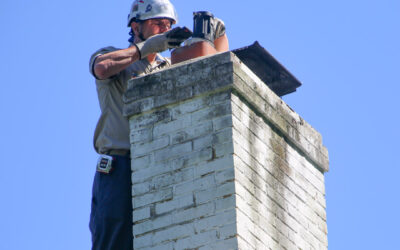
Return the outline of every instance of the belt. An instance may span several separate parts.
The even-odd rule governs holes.
[[[130,150],[120,149],[112,149],[105,152],[106,155],[113,155],[124,156],[129,157],[130,155]]]

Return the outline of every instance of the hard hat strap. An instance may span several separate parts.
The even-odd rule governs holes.
[[[139,21],[134,21],[139,24],[139,29],[138,36],[137,36],[141,41],[145,41],[146,40],[143,35],[142,30],[142,22],[144,21],[137,20]],[[129,33],[130,39],[129,37],[128,42],[132,44],[135,43],[135,34],[132,28],[131,28]]]
[[[146,40],[143,35],[142,30],[143,21],[140,21],[138,22],[139,26],[138,38],[143,42]]]
[[[130,38],[128,40],[129,43],[132,44],[134,43],[134,37],[135,39],[134,34],[132,30],[132,28],[129,33]]]

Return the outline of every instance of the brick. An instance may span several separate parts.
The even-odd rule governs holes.
[[[204,62],[200,61],[199,60],[198,64],[189,66],[188,69],[187,73],[188,75],[188,82],[191,82],[204,80],[214,76],[214,74],[211,66],[209,65],[205,65]]]
[[[178,119],[179,120],[175,120],[165,123],[160,123],[154,126],[153,130],[153,134],[154,138],[157,138],[161,136],[166,134],[170,134],[172,132],[191,126],[191,117],[189,116],[183,116]]]
[[[248,181],[250,186],[259,188],[263,192],[267,192],[267,185],[273,186],[277,186],[276,185],[277,180],[267,171],[259,164],[255,162],[253,164],[251,167],[244,163],[240,157],[234,156],[235,166],[236,174],[238,177],[237,179],[241,181],[245,185]]]
[[[204,233],[195,234],[190,237],[180,240],[177,241],[174,246],[177,249],[194,249],[199,248],[199,247],[208,245],[209,243],[217,241],[217,231],[213,230],[213,231],[204,232]]]
[[[176,210],[178,210],[189,207],[194,206],[194,201],[193,196],[194,195],[190,194],[189,195],[178,197],[180,198],[174,198],[173,200],[161,203],[157,203],[155,207],[155,211],[157,215],[158,215]]]
[[[235,177],[234,170],[233,168],[229,168],[231,169],[226,169],[216,173],[215,176],[215,180],[218,186],[219,185],[228,182],[233,181]]]
[[[129,120],[130,128],[132,130],[136,130],[141,129],[148,126],[153,125],[159,122],[167,122],[171,120],[171,115],[170,110],[166,109],[160,109],[162,110],[157,110],[154,112],[131,117]]]
[[[148,97],[148,98],[137,100],[134,101],[123,107],[123,113],[137,114],[139,113],[148,111],[155,107],[155,98],[153,97]]]
[[[306,163],[306,158],[305,160],[303,156],[300,156],[298,152],[294,149],[292,147],[288,147],[288,153],[292,156],[288,158],[288,164],[297,170],[297,172],[304,176],[304,178],[308,181],[318,190],[323,194],[325,194],[324,178],[323,174],[319,171],[313,166]]]
[[[154,140],[150,142],[146,142],[138,144],[132,144],[131,151],[132,149],[132,156],[135,157],[145,155],[153,151],[155,151],[164,148],[169,145],[169,136],[165,136]]]
[[[196,191],[200,191],[209,189],[215,187],[216,187],[215,178],[212,174],[207,176],[203,177],[187,182],[176,185],[174,191],[174,195],[181,195],[190,193],[190,194]]]
[[[215,188],[212,188],[208,190],[195,192],[196,204],[201,204],[220,197],[233,194],[235,191],[235,186],[233,182],[229,182]]]
[[[174,144],[186,142],[200,137],[200,138],[211,133],[212,131],[212,123],[213,122],[209,121],[204,123],[199,124],[196,126],[189,127],[179,131],[170,133],[171,139],[171,144],[174,145]],[[211,145],[206,145],[209,146]]]
[[[195,168],[195,178],[212,173],[214,173],[225,169],[232,168],[233,168],[233,159],[232,155],[227,155],[222,158],[212,160],[200,165]]]
[[[299,232],[299,233],[302,239],[304,239],[309,245],[310,243],[311,249],[325,249],[327,248],[323,248],[319,247],[319,243],[320,244],[318,240],[307,231],[309,230],[303,230]]]
[[[227,90],[229,91],[220,92],[213,95],[212,96],[212,103],[214,104],[218,104],[220,103],[229,101],[230,103],[231,95],[231,90]]]
[[[191,114],[192,118],[192,123],[195,124],[206,121],[207,120],[211,120],[215,118],[220,116],[224,116],[230,113],[231,111],[231,107],[230,102],[225,102],[200,110],[196,111]]]
[[[228,127],[213,134],[213,138],[212,143],[215,144],[219,144],[228,143],[232,142],[232,128]]]
[[[285,249],[296,249],[296,250],[299,248],[285,236],[280,233],[279,232],[280,237],[279,238],[279,242],[280,248]]]
[[[143,207],[145,208],[135,209],[133,211],[133,222],[135,222],[140,221],[145,219],[149,219],[151,215],[150,214],[150,207]]]
[[[176,158],[180,156],[184,155],[192,151],[192,142],[188,142],[183,144],[179,144],[160,150],[155,152],[155,160],[156,162],[163,161],[167,160],[171,158]]]
[[[251,200],[244,200],[244,198],[239,195],[235,195],[236,206],[242,213],[246,215],[254,221],[259,221],[259,225],[263,225],[263,229],[268,233],[268,232],[272,232],[276,230],[276,219],[277,221],[276,213],[272,207],[274,206],[270,205],[271,209],[268,208],[268,206],[261,206],[264,204],[251,203]],[[273,237],[273,235],[270,236]]]
[[[327,247],[328,245],[327,235],[325,233],[318,229],[318,226],[310,226],[309,228],[309,232],[321,243],[322,243],[323,246]]]
[[[173,247],[174,243],[172,242],[166,242],[168,243],[161,244],[154,246],[147,247],[141,248],[135,248],[133,249],[144,250],[162,250],[173,249]]]
[[[244,229],[240,230],[239,229],[238,235],[240,235],[246,242],[249,246],[250,248],[247,249],[268,249],[267,245],[268,246],[271,246],[273,241],[267,236],[264,237],[262,241],[253,234],[252,234],[250,230],[249,230],[244,226],[239,226],[241,225],[237,226],[240,228],[241,227]],[[275,246],[270,247],[270,249],[279,249],[278,244],[273,245]]]
[[[232,119],[232,115],[230,114],[228,115],[216,118],[212,120],[213,124],[213,127],[214,131],[218,131],[222,129],[229,128],[227,127],[232,127],[233,125]]]
[[[199,248],[199,250],[206,250],[210,249],[214,250],[218,250],[222,249],[227,250],[234,250],[238,249],[238,244],[236,236],[235,238],[225,239],[227,240],[222,240],[212,243],[206,245]],[[247,248],[242,248],[245,249],[249,249]]]
[[[152,163],[147,167],[143,169],[140,169],[134,172],[132,176],[132,180],[133,186],[140,183],[147,182],[149,178],[153,178],[153,177],[182,170],[186,168],[189,168],[194,165],[204,163],[212,158],[212,152],[211,148],[207,148],[200,151],[192,152],[179,157],[156,163]]]
[[[142,249],[147,247],[151,247],[152,243],[152,235],[150,234],[145,235],[141,236],[138,237],[134,230],[133,232],[134,236],[133,245],[135,250],[136,249]]]
[[[263,204],[259,203],[255,199],[249,200],[244,200],[244,198],[237,194],[236,200],[238,211],[240,211],[246,216],[253,221],[254,224],[262,227],[263,230],[274,239],[277,240],[274,233],[276,230],[277,221],[276,214],[279,209],[278,207],[270,205],[273,208],[269,209],[267,206],[263,206]]]
[[[320,217],[314,212],[305,204],[303,203],[299,203],[297,207],[297,209],[305,218],[308,222],[308,225],[310,225],[310,223],[318,225],[319,224],[325,224],[326,222],[326,217],[325,219]]]
[[[196,232],[201,232],[213,229],[217,229],[226,225],[229,225],[236,221],[236,211],[233,207],[232,209],[219,212],[215,213],[216,214],[205,218],[203,218],[200,220],[196,220],[194,223]]]
[[[261,220],[268,228],[268,224],[269,224],[275,227],[276,225],[276,219],[279,219],[279,214],[285,213],[285,210],[276,203],[276,202],[266,195],[259,194],[258,196],[254,195],[240,185],[238,182],[236,186],[237,194],[236,199],[237,205],[243,212],[251,217],[255,220]],[[254,211],[262,211],[262,216],[260,216],[254,213]]]
[[[228,143],[214,145],[213,147],[215,151],[215,156],[218,158],[233,154],[233,146],[232,142],[228,142]]]
[[[151,183],[147,182],[143,182],[145,183],[133,184],[132,187],[132,196],[134,197],[140,195],[142,195],[151,191]]]
[[[150,193],[140,196],[135,197],[133,200],[133,208],[137,208],[143,206],[153,203],[164,201],[171,199],[172,199],[172,193],[173,195],[172,188],[168,188],[168,189],[157,191],[159,192]]]
[[[165,228],[172,225],[172,217],[170,216],[163,216],[159,217],[150,219],[152,220],[147,220],[142,222],[136,223],[133,226],[133,233],[135,236],[144,234],[149,233],[162,228]],[[151,237],[149,240],[153,239]]]
[[[194,150],[198,150],[209,147],[209,146],[213,144],[213,136],[211,133],[210,135],[206,135],[197,139],[196,138],[193,142],[193,148]]]
[[[208,82],[199,82],[193,86],[193,94],[196,95],[202,95],[208,92],[217,90],[220,91],[225,91],[225,90],[230,88],[234,77],[230,74],[225,74],[227,75],[220,75],[216,77],[210,78],[209,77]]]
[[[172,219],[175,224],[186,222],[185,223],[198,219],[215,214],[215,205],[213,202],[209,202],[198,206],[189,208],[185,210],[182,210],[172,214]]]
[[[172,91],[170,91],[162,95],[158,96],[155,97],[153,102],[155,107],[161,107],[161,106],[173,104],[180,101],[183,101],[192,97],[193,95],[193,90],[192,86],[188,86],[186,87],[176,88]]]
[[[206,97],[196,98],[189,100],[191,101],[182,102],[178,105],[174,107],[171,108],[172,117],[175,119],[183,115],[194,112],[194,111],[199,110],[208,106],[211,104],[211,100],[207,95]]]
[[[161,82],[161,76],[158,74],[150,74],[152,75],[147,75],[147,77],[142,77],[136,78],[132,81],[128,82],[128,89],[125,94],[124,99],[125,102],[130,102],[135,101],[154,95],[155,89],[160,90],[160,85],[166,85],[162,83]]]
[[[307,230],[309,226],[309,222],[307,218],[295,207],[290,205],[289,207],[288,205],[288,211],[287,211],[289,215],[290,216],[298,223],[299,227],[297,231],[298,232],[302,230]]]
[[[277,193],[283,197],[290,203],[296,206],[298,202],[301,202],[299,195],[303,195],[298,191],[301,191],[293,182],[286,177],[285,179],[284,175],[282,180],[281,178],[279,183],[277,179],[276,179],[268,172],[263,172],[261,168],[254,169],[241,165],[244,163],[237,157],[237,166],[240,171],[247,177],[251,177],[252,181],[248,180],[246,181],[251,187],[254,183],[258,188],[261,188],[260,192],[269,192],[277,191]],[[266,190],[267,185],[260,185],[264,182],[268,183],[268,186],[274,187],[272,189]],[[278,196],[274,192],[273,197]],[[290,190],[294,190],[293,192]],[[239,177],[243,178],[242,176]]]
[[[254,250],[255,248],[251,246],[250,245],[243,237],[238,236],[237,239],[238,245],[238,249],[241,250]],[[269,250],[271,250],[271,248],[266,248]]]
[[[238,235],[239,235],[245,239],[253,248],[258,249],[265,249],[269,247],[273,249],[278,249],[276,243],[272,238],[259,228],[259,226],[253,223],[249,220],[249,218],[239,211],[238,211],[237,215],[238,225]]]
[[[262,141],[251,132],[244,127],[242,126],[237,126],[235,123],[236,118],[233,118],[234,124],[234,128],[232,131],[234,140],[240,140],[240,144],[245,147],[246,151],[252,154],[258,159],[262,159],[263,157],[269,149],[265,142]]]
[[[156,190],[157,190],[184,182],[191,180],[193,180],[194,172],[193,168],[189,168],[187,169],[177,170],[173,172],[168,173],[154,177],[152,179],[150,182],[151,191]]]
[[[130,134],[130,142],[133,143],[141,142],[146,141],[150,141],[152,138],[152,129],[150,128],[143,128],[145,129],[132,130]]]
[[[141,183],[146,181],[150,178],[160,175],[175,171],[183,168],[184,163],[184,159],[181,159],[177,158],[179,159],[174,159],[167,161],[164,162],[151,164],[149,167],[135,171],[132,175],[132,182],[134,185],[138,183]]]
[[[202,164],[211,160],[213,156],[211,147],[207,147],[209,148],[204,148],[198,151],[191,152],[187,154],[181,158],[185,161],[183,163],[185,167],[187,167],[195,165]]]
[[[142,195],[146,193],[153,192],[163,188],[169,187],[181,182],[193,179],[193,169],[183,169],[185,170],[181,170],[160,175],[153,177],[151,177],[151,179],[141,183],[137,184],[133,184],[132,189],[133,198]]]
[[[236,221],[235,223],[227,224],[229,225],[224,225],[218,228],[217,230],[219,234],[219,238],[223,240],[227,240],[231,238],[236,236],[237,232]]]
[[[194,235],[194,230],[193,225],[187,224],[185,225],[178,225],[170,227],[160,231],[155,232],[152,238],[152,241],[153,245],[166,241],[176,241],[180,239],[189,238],[189,237]]]
[[[132,172],[135,172],[139,170],[147,168],[150,164],[151,161],[150,156],[151,155],[146,155],[144,156],[136,157],[131,160],[131,166]]]
[[[219,199],[215,201],[216,205],[216,210],[217,212],[221,211],[228,210],[235,208],[236,204],[236,200],[235,195],[232,195]]]

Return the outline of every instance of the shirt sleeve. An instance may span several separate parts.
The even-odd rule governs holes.
[[[94,65],[96,58],[102,55],[113,51],[117,50],[119,49],[110,46],[108,47],[102,48],[98,50],[94,53],[91,55],[89,63],[89,70],[92,75],[97,79],[99,80],[96,76],[94,72]]]

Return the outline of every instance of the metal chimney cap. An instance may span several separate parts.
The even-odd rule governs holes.
[[[264,48],[256,40],[252,45],[237,49],[232,51],[239,59],[261,79],[269,88],[279,96],[282,96],[296,91],[296,89],[302,85],[300,81],[295,77],[283,66]]]

